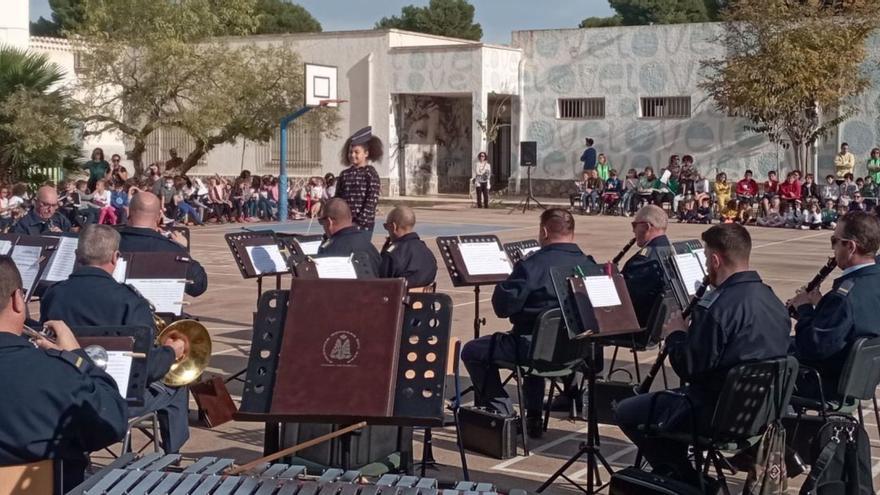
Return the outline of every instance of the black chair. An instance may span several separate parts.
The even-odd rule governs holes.
[[[709,431],[699,431],[695,422],[692,433],[657,432],[655,436],[681,442],[688,442],[694,446],[695,469],[704,473],[708,472],[710,465],[714,467],[725,494],[730,494],[723,468],[728,465],[722,456],[722,452],[738,452],[754,445],[760,438],[767,426],[783,416],[789,404],[799,365],[793,356],[741,364],[729,370],[714,410]],[[670,394],[689,399],[686,395],[677,391],[665,390],[657,394]],[[703,456],[706,452],[705,462]]]
[[[854,342],[844,363],[834,396],[825,396],[821,374],[816,369],[802,365],[802,379],[813,378],[818,385],[819,399],[794,395],[791,401],[792,407],[796,410],[798,421],[805,411],[817,411],[824,419],[829,413],[851,414],[854,409],[858,411],[859,420],[863,423],[861,401],[872,399],[878,431],[880,434],[880,414],[875,393],[877,387],[880,383],[880,337],[872,338],[860,338]]]
[[[640,384],[642,380],[638,353],[643,352],[657,345],[660,340],[664,323],[668,314],[668,310],[663,298],[658,298],[652,308],[647,321],[647,329],[637,333],[605,338],[601,339],[601,343],[605,345],[613,345],[614,349],[606,377],[609,380],[615,372],[623,372],[630,375],[630,381],[633,378],[625,368],[621,367],[615,368],[618,354],[620,348],[629,349],[632,354],[635,374],[635,382]],[[664,387],[668,386],[665,370],[665,364],[661,368],[663,375]]]
[[[504,382],[505,386],[511,379],[516,379],[517,399],[522,409],[522,382],[525,377],[538,377],[550,380],[550,395],[545,404],[543,428],[546,430],[549,421],[550,405],[555,391],[560,389],[558,380],[574,375],[584,365],[586,357],[593,347],[592,343],[587,339],[574,340],[570,339],[562,315],[561,309],[555,307],[540,314],[535,325],[526,361],[521,363],[497,360],[493,362],[500,368],[514,371]],[[526,434],[524,410],[520,412],[521,434],[525,455],[529,455]]]

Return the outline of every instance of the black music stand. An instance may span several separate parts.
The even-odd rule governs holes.
[[[610,473],[614,473],[610,465],[600,451],[600,442],[595,393],[598,367],[595,361],[595,342],[603,337],[641,332],[622,277],[610,263],[605,265],[587,265],[576,268],[576,276],[564,277],[568,286],[566,290],[556,292],[560,301],[564,322],[571,337],[577,339],[588,339],[594,342],[584,359],[588,394],[586,407],[587,419],[587,431],[586,440],[581,442],[578,452],[573,455],[549,478],[537,489],[538,493],[544,492],[557,478],[561,477],[588,495],[592,495],[605,487],[599,475],[599,463]],[[584,284],[585,276],[590,277],[611,277],[620,304],[594,308],[590,295]],[[583,456],[587,457],[587,484],[584,488],[566,475],[565,471]],[[554,282],[560,280],[557,271]],[[596,489],[596,482],[601,485]]]
[[[281,290],[281,277],[284,273],[256,273],[245,249],[246,245],[273,244],[277,245],[281,250],[286,248],[278,239],[274,231],[268,230],[250,230],[242,232],[226,233],[224,237],[243,278],[248,279],[257,278],[257,301],[261,297],[263,290],[263,277],[274,275],[276,280],[276,290]]]
[[[469,235],[467,236],[453,236],[439,237],[435,240],[454,287],[465,287],[472,286],[474,290],[474,301],[475,309],[473,325],[475,339],[480,337],[480,327],[486,324],[486,319],[480,317],[480,285],[487,285],[496,284],[506,280],[509,274],[477,275],[468,275],[458,245],[462,243],[476,243],[493,242],[498,244],[499,249],[503,249],[497,235]]]
[[[132,362],[126,397],[127,404],[131,407],[138,407],[144,405],[144,393],[148,385],[147,381],[148,361],[154,343],[154,332],[152,327],[142,326],[78,326],[70,328],[83,347],[94,344],[99,345],[108,350],[119,350],[142,354],[145,358],[134,358]],[[128,339],[128,343],[121,342]]]
[[[536,249],[540,249],[540,245],[538,241],[534,239],[524,240],[505,243],[504,242],[503,247],[509,258],[514,265],[523,259],[531,255]]]
[[[10,242],[12,246],[10,255],[15,261],[15,249],[19,246],[40,248],[40,255],[38,263],[38,269],[34,279],[28,288],[26,286],[25,302],[29,301],[36,291],[43,273],[48,266],[49,261],[57,246],[58,242],[58,237],[47,237],[11,234],[1,234],[0,239]],[[18,269],[21,273],[21,268]]]

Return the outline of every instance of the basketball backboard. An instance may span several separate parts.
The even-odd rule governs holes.
[[[327,101],[330,100],[337,100],[337,67],[306,63],[305,66],[305,106],[310,107],[316,107],[321,106],[334,107],[338,107],[338,101]]]

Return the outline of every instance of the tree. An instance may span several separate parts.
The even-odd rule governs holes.
[[[482,38],[483,32],[479,23],[474,23],[475,9],[467,0],[430,0],[428,7],[419,7],[412,5],[403,7],[400,16],[384,17],[376,23],[376,29],[393,28],[430,34],[446,36],[478,41]]]
[[[795,157],[795,168],[802,169],[806,164],[806,155],[816,139],[846,120],[856,110],[853,99],[870,85],[870,79],[862,68],[867,55],[866,40],[880,24],[880,6],[876,0],[806,1],[794,2],[786,0],[740,0],[724,13],[725,23],[719,41],[727,49],[725,58],[703,61],[705,79],[698,85],[709,93],[719,111],[749,119],[748,130],[767,135],[772,142],[779,143],[786,138],[791,144]]]
[[[72,159],[80,154],[74,138],[77,124],[68,94],[58,86],[63,80],[64,74],[59,67],[49,62],[48,57],[4,46],[0,51],[0,175],[13,177],[34,184],[40,184],[44,179],[35,170],[65,164],[72,167]]]
[[[49,0],[49,5],[52,10],[52,20],[41,17],[35,22],[30,22],[30,31],[33,36],[39,36],[62,37],[65,32],[76,28],[84,19],[83,8],[83,0]]]
[[[610,6],[616,11],[616,15],[605,18],[591,17],[583,20],[579,27],[583,28],[628,25],[670,24],[715,21],[719,19],[719,14],[725,0],[609,0]]]
[[[260,47],[241,40],[215,38],[220,35],[252,33],[257,27],[256,0],[116,0],[112,2],[85,0],[86,20],[74,33],[78,43],[82,66],[78,88],[85,121],[90,124],[87,133],[120,132],[127,141],[127,153],[138,175],[144,174],[143,157],[149,135],[162,128],[178,128],[186,132],[195,142],[177,173],[185,173],[213,148],[222,143],[231,143],[240,138],[261,142],[271,139],[281,117],[302,104],[304,85],[301,60],[287,45]],[[339,117],[332,108],[313,111],[303,123],[331,134]]]
[[[579,24],[578,28],[610,27],[613,27],[622,25],[622,20],[620,16],[617,15],[609,17],[589,17],[585,19]]]
[[[321,32],[322,28],[320,23],[303,7],[285,0],[258,0],[256,9],[261,17],[256,32],[258,34],[316,32]]]

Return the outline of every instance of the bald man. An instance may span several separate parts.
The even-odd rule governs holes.
[[[355,253],[365,253],[369,259],[373,273],[378,273],[380,261],[379,253],[371,241],[371,232],[358,229],[352,222],[352,213],[347,203],[339,198],[333,198],[326,203],[319,216],[319,221],[325,232],[326,239],[319,248],[318,256],[343,256],[347,257]]]
[[[121,252],[168,252],[177,253],[190,259],[187,275],[188,282],[185,291],[188,295],[196,297],[202,294],[207,290],[208,282],[207,275],[204,269],[189,253],[185,247],[186,242],[185,237],[177,232],[173,232],[171,238],[166,237],[160,232],[158,227],[162,216],[162,204],[158,197],[150,192],[142,191],[133,195],[129,207],[129,218],[128,225],[120,230],[121,240],[119,248]]]
[[[648,205],[638,210],[633,218],[632,225],[632,230],[640,251],[628,260],[621,271],[625,279],[640,325],[645,327],[649,316],[656,300],[666,290],[666,281],[660,263],[661,256],[671,248],[670,242],[666,235],[668,223],[668,216],[663,209],[655,205]]]
[[[389,212],[384,227],[390,236],[382,249],[379,273],[380,278],[405,278],[409,288],[430,286],[434,282],[437,271],[437,262],[434,255],[414,230],[416,219],[414,211],[409,206],[397,206]]]
[[[12,233],[16,234],[37,236],[48,234],[59,234],[63,232],[69,232],[71,228],[71,223],[65,216],[58,212],[58,194],[54,187],[46,185],[39,188],[31,211],[17,222],[12,229]]]

